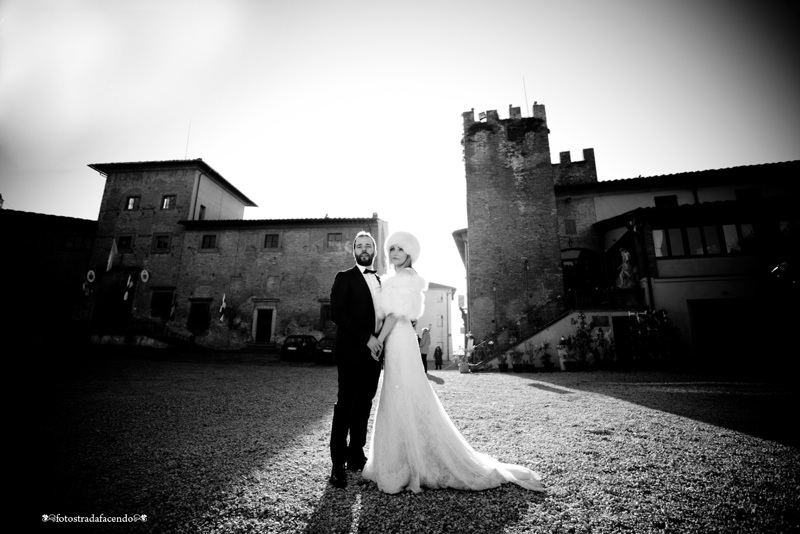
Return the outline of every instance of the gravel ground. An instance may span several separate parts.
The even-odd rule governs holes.
[[[35,472],[42,515],[113,517],[146,515],[146,521],[94,524],[63,523],[47,531],[210,533],[245,532],[315,533],[320,532],[476,533],[759,532],[800,532],[800,444],[786,424],[797,418],[798,389],[777,381],[736,381],[663,373],[464,373],[430,370],[429,380],[457,427],[475,448],[507,462],[523,464],[542,473],[546,493],[529,492],[513,485],[481,492],[442,490],[386,495],[353,473],[345,490],[329,487],[328,437],[336,387],[335,367],[274,362],[263,356],[242,354],[190,356],[98,352],[69,363],[42,365],[34,394],[42,401],[32,424],[41,459]]]

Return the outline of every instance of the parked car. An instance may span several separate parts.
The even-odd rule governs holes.
[[[316,344],[316,362],[323,364],[331,364],[335,363],[334,354],[334,346],[335,338],[330,336],[325,336]]]
[[[313,359],[315,355],[315,350],[317,343],[316,337],[309,335],[291,335],[286,337],[281,347],[280,355],[282,359],[293,360]]]

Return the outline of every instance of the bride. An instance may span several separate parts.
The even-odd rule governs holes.
[[[411,320],[416,320],[423,313],[423,294],[428,284],[411,266],[419,258],[420,248],[418,240],[408,232],[396,232],[385,242],[390,263],[388,277],[383,281],[379,303],[380,315],[385,316],[379,339],[383,345],[385,357],[383,383],[371,438],[369,458],[362,472],[363,478],[373,481],[385,493],[397,493],[404,490],[420,492],[423,488],[451,488],[465,490],[485,490],[510,481],[530,490],[545,491],[538,474],[522,466],[502,463],[473,449],[453,424],[430,385],[420,361],[420,352]]]

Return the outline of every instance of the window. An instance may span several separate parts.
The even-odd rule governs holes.
[[[140,200],[140,196],[130,196],[126,198],[124,209],[126,211],[133,211],[139,209]]]
[[[171,316],[172,308],[174,297],[174,290],[153,290],[151,297],[151,317],[165,320],[169,320]]]
[[[78,235],[67,235],[65,243],[65,248],[69,250],[89,250],[91,247],[91,241],[87,237]]]
[[[343,233],[328,233],[327,236],[326,248],[331,249],[338,248],[342,245],[343,239]]]
[[[658,196],[654,197],[655,206],[658,208],[662,208],[677,207],[678,203],[677,195],[665,195],[663,196]]]
[[[164,195],[161,205],[161,210],[170,210],[176,208],[176,195]]]
[[[724,225],[723,229],[726,245],[728,252],[734,254],[744,252],[749,252],[753,250],[754,233],[752,224],[746,224],[737,225]]]
[[[171,234],[154,234],[152,248],[153,252],[169,252],[170,250]]]
[[[654,246],[655,252],[655,257],[664,257],[669,256],[668,246],[665,237],[665,233],[663,229],[654,229],[652,233],[653,237]]]
[[[673,228],[667,230],[668,244],[670,251],[670,256],[682,256],[686,254],[683,241],[682,232],[680,228]]]
[[[754,250],[755,240],[753,225],[749,223],[742,223],[738,224],[727,224],[718,226],[708,225],[700,227],[695,227],[660,229],[654,229],[652,233],[655,255],[657,257],[696,256],[706,255],[737,254]]]
[[[200,208],[198,216],[198,220],[205,220],[206,207],[203,205],[201,205]]]
[[[752,252],[754,249],[754,240],[755,238],[753,226],[752,224],[739,224],[740,236],[740,244],[742,252]]]
[[[189,313],[187,321],[187,329],[193,332],[202,332],[208,330],[210,322],[210,307],[211,299],[192,299],[190,302]]]
[[[201,249],[216,249],[217,237],[214,233],[209,235],[203,235],[201,243]]]
[[[710,255],[715,255],[723,253],[720,246],[719,230],[717,226],[703,226],[703,233],[706,246],[706,252]]]
[[[266,234],[264,240],[264,249],[279,249],[279,234]]]
[[[691,227],[686,229],[689,246],[688,248],[690,255],[703,255],[705,252],[700,232],[700,228],[696,227]]]
[[[437,326],[439,327],[443,327],[444,323],[444,320],[442,315],[439,315],[437,318]]]
[[[565,233],[569,235],[576,235],[577,233],[576,219],[566,219],[564,220],[565,226]]]
[[[746,188],[744,189],[738,189],[734,191],[736,200],[745,202],[759,200],[762,196],[760,188]]]
[[[121,235],[117,237],[117,243],[118,251],[122,252],[125,251],[133,251],[133,235]]]

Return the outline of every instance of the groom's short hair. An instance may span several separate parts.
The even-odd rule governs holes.
[[[377,244],[374,238],[369,232],[365,231],[360,231],[356,236],[354,239],[352,246],[353,246],[353,250],[355,249],[356,243],[359,237],[368,237],[372,240],[373,244],[373,246],[376,250],[376,254],[377,252]]]

